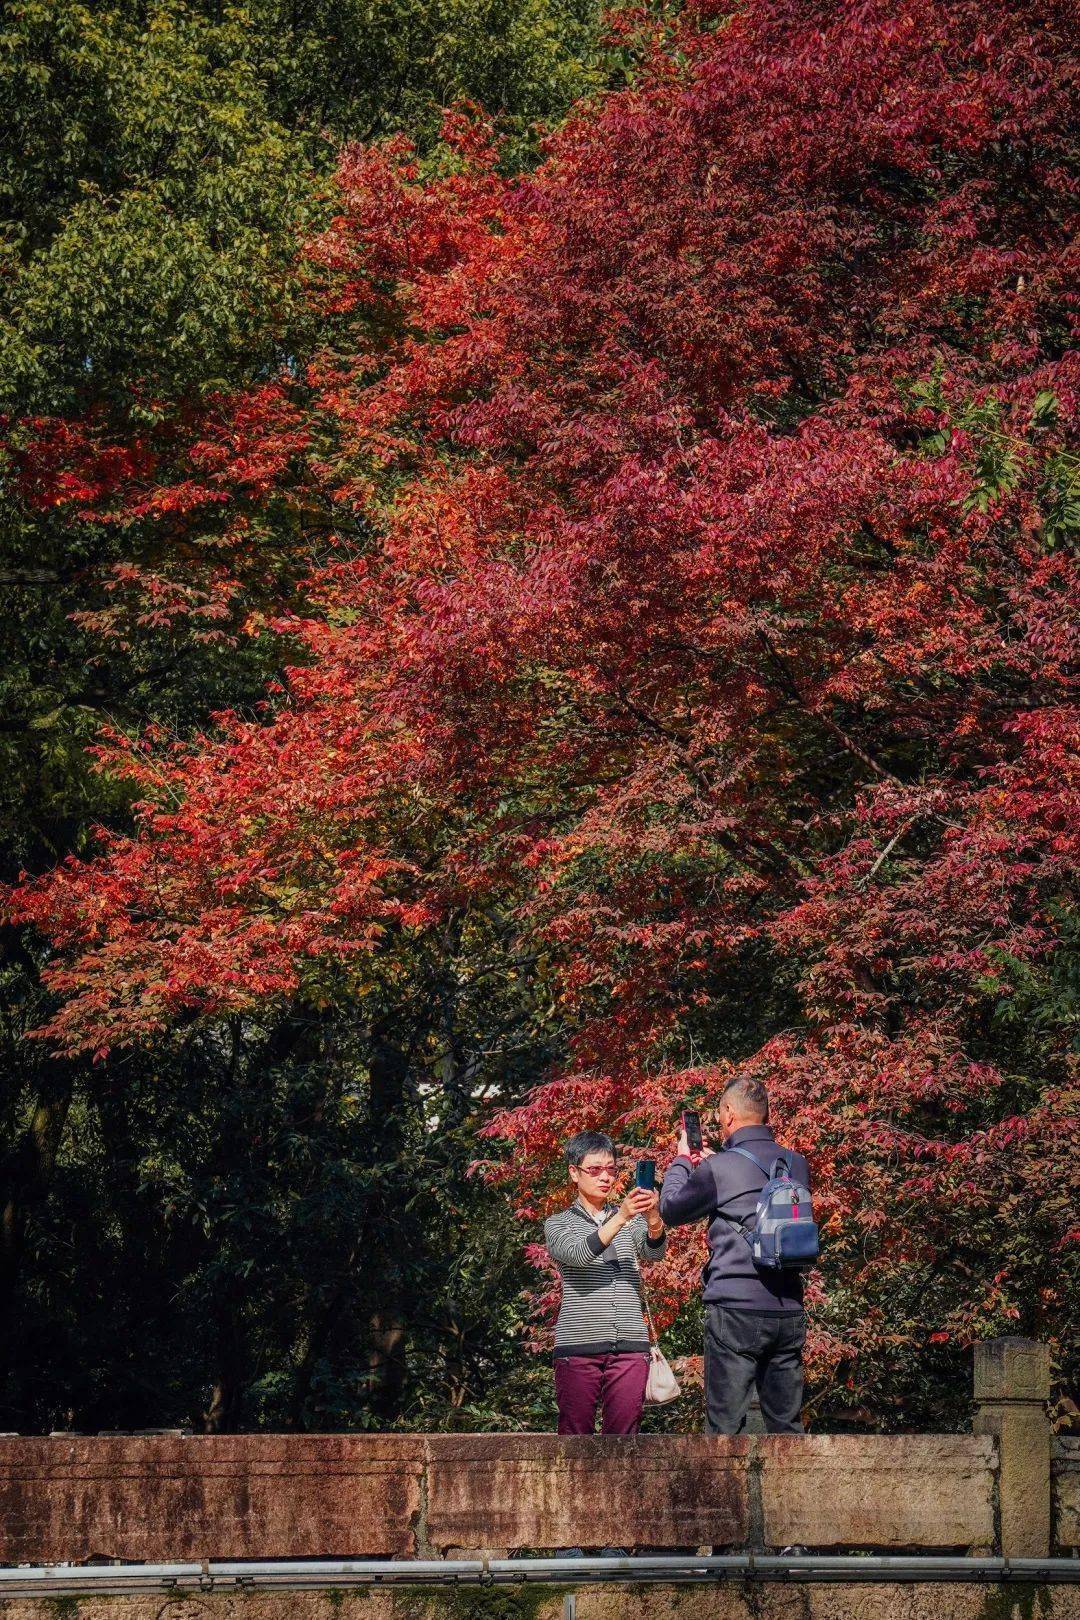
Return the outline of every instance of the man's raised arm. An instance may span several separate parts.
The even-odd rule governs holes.
[[[716,1209],[716,1185],[706,1157],[694,1168],[689,1158],[681,1155],[673,1161],[665,1175],[660,1198],[660,1213],[666,1225],[673,1226],[688,1224],[711,1215]]]

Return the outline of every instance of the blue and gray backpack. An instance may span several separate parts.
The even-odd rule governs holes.
[[[767,1177],[758,1199],[753,1229],[729,1215],[723,1217],[738,1229],[748,1242],[755,1265],[766,1270],[807,1269],[819,1258],[819,1230],[814,1221],[810,1190],[791,1176],[789,1153],[782,1154],[774,1159],[769,1170],[749,1150],[740,1146],[731,1146],[726,1151],[740,1154],[752,1162]]]

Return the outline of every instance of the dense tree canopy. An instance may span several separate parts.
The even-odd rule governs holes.
[[[283,510],[313,514],[303,601],[259,629],[292,651],[260,714],[232,711],[196,739],[110,737],[100,760],[140,795],[137,827],[21,889],[13,905],[57,947],[46,979],[61,1001],[43,1034],[69,1060],[210,1040],[249,1024],[359,1007],[358,1095],[389,1120],[421,1076],[437,1123],[457,1098],[501,1094],[487,1174],[532,1222],[562,1195],[558,1145],[576,1127],[606,1123],[633,1152],[670,1139],[681,1099],[709,1106],[727,1074],[767,1078],[786,1134],[812,1157],[826,1229],[826,1260],[812,1290],[814,1407],[823,1416],[886,1423],[956,1416],[965,1395],[958,1353],[975,1337],[1018,1328],[1052,1339],[1064,1374],[1076,1366],[1075,1033],[1076,722],[1070,533],[1076,521],[1070,142],[1076,104],[1065,7],[913,1],[840,9],[811,0],[753,0],[729,19],[693,7],[635,84],[573,114],[530,177],[504,177],[494,134],[479,117],[453,117],[436,170],[403,141],[345,152],[336,218],[311,238],[302,276],[328,340],[312,360],[179,425],[164,459],[80,435],[26,444],[18,464],[27,501],[68,491],[89,523],[118,510],[199,537],[211,519],[231,591],[260,524],[280,542]],[[687,1333],[700,1255],[694,1235],[677,1245],[664,1310]]]
[[[511,0],[504,4],[190,4],[117,0],[103,6],[12,0],[0,21],[0,176],[5,222],[0,300],[0,461],[6,609],[0,635],[0,879],[85,849],[92,824],[128,825],[128,786],[94,770],[89,747],[103,725],[133,737],[149,725],[183,736],[221,706],[253,704],[282,663],[283,646],[258,623],[292,602],[295,583],[321,549],[326,520],[306,503],[266,491],[309,438],[274,378],[299,376],[306,356],[334,330],[327,309],[311,305],[297,245],[327,215],[328,183],[342,141],[406,128],[426,152],[437,144],[442,104],[464,94],[483,98],[506,135],[508,168],[535,150],[535,120],[556,118],[573,98],[621,69],[622,49],[601,39],[598,7]],[[331,1173],[366,1127],[349,1090],[357,1032],[311,1036],[305,1021],[281,1011],[184,1052],[145,1049],[118,1067],[62,1060],[23,1036],[51,1004],[37,977],[43,954],[25,929],[0,936],[4,1052],[0,1126],[0,1427],[179,1421],[300,1423],[313,1400],[329,1423],[344,1421],[344,1379],[354,1416],[375,1388],[366,1362],[397,1329],[367,1328],[370,1272],[341,1275],[351,1247],[342,1211],[359,1212]],[[433,1357],[453,1353],[459,1371],[414,1386],[421,1402],[461,1402],[470,1306],[449,1275],[437,1286],[429,1269],[432,1297],[422,1332]],[[409,1224],[409,1267],[431,1267],[419,1218],[406,1217],[399,1183],[385,1175],[363,1202]],[[441,1146],[441,1176],[473,1152],[468,1131]],[[288,1283],[289,1222],[299,1206],[307,1235]],[[165,488],[185,469],[213,486],[204,500]],[[143,499],[109,502],[123,472],[144,480]],[[263,1242],[275,1253],[278,1287],[256,1292],[245,1278],[267,1275]],[[343,1373],[322,1373],[332,1319]],[[263,1159],[251,1170],[252,1112],[259,1112]],[[266,414],[277,400],[277,445],[267,457]],[[477,1354],[483,1363],[495,1313],[484,1310]],[[323,1242],[322,1292],[311,1286],[315,1242]],[[257,466],[242,422],[254,412],[259,426]],[[306,1182],[299,1163],[309,1151],[325,1168]],[[97,471],[98,509],[87,517],[87,481]],[[230,455],[214,439],[229,421]],[[137,1336],[147,1357],[124,1355]]]
[[[0,284],[0,436],[7,471],[31,443],[72,457],[79,445],[111,447],[104,460],[148,471],[197,434],[198,413],[229,392],[299,366],[318,336],[296,259],[298,238],[326,212],[325,182],[341,140],[406,127],[430,147],[438,134],[440,105],[461,95],[483,95],[519,153],[537,118],[554,116],[616,62],[599,40],[597,14],[533,0],[503,5],[284,6],[272,0],[236,7],[127,0],[103,7],[27,0],[7,6],[0,38],[0,81],[4,103],[0,182],[5,217]],[[167,527],[172,508],[106,511],[94,526],[81,521],[79,465],[55,488],[4,480],[5,582],[17,609],[5,625],[0,730],[5,785],[0,807],[14,857],[38,865],[44,849],[70,848],[94,791],[81,767],[81,750],[103,710],[135,727],[151,716],[181,727],[216,704],[255,695],[268,668],[234,654],[225,669],[204,635],[193,657],[185,612],[235,625],[247,610],[219,577],[214,536],[180,537]],[[131,586],[127,566],[148,562],[157,581],[152,619],[124,646],[101,647],[71,628],[69,614],[100,608]],[[261,596],[279,603],[298,544],[295,526],[260,557]]]

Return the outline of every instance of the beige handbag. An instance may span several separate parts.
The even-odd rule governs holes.
[[[645,1284],[642,1276],[642,1296],[648,1324],[650,1341],[650,1363],[644,1399],[646,1404],[666,1404],[680,1396],[680,1386],[667,1360],[659,1346]]]

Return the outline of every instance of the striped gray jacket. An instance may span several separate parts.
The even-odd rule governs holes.
[[[606,1250],[600,1242],[597,1223],[577,1201],[569,1209],[546,1219],[544,1229],[547,1251],[559,1270],[562,1286],[562,1300],[555,1333],[555,1357],[617,1353],[649,1353],[649,1338],[642,1311],[640,1264],[661,1259],[666,1249],[666,1232],[655,1243],[648,1237],[647,1221],[640,1215],[621,1229]],[[616,1206],[608,1206],[605,1219],[615,1212]]]

